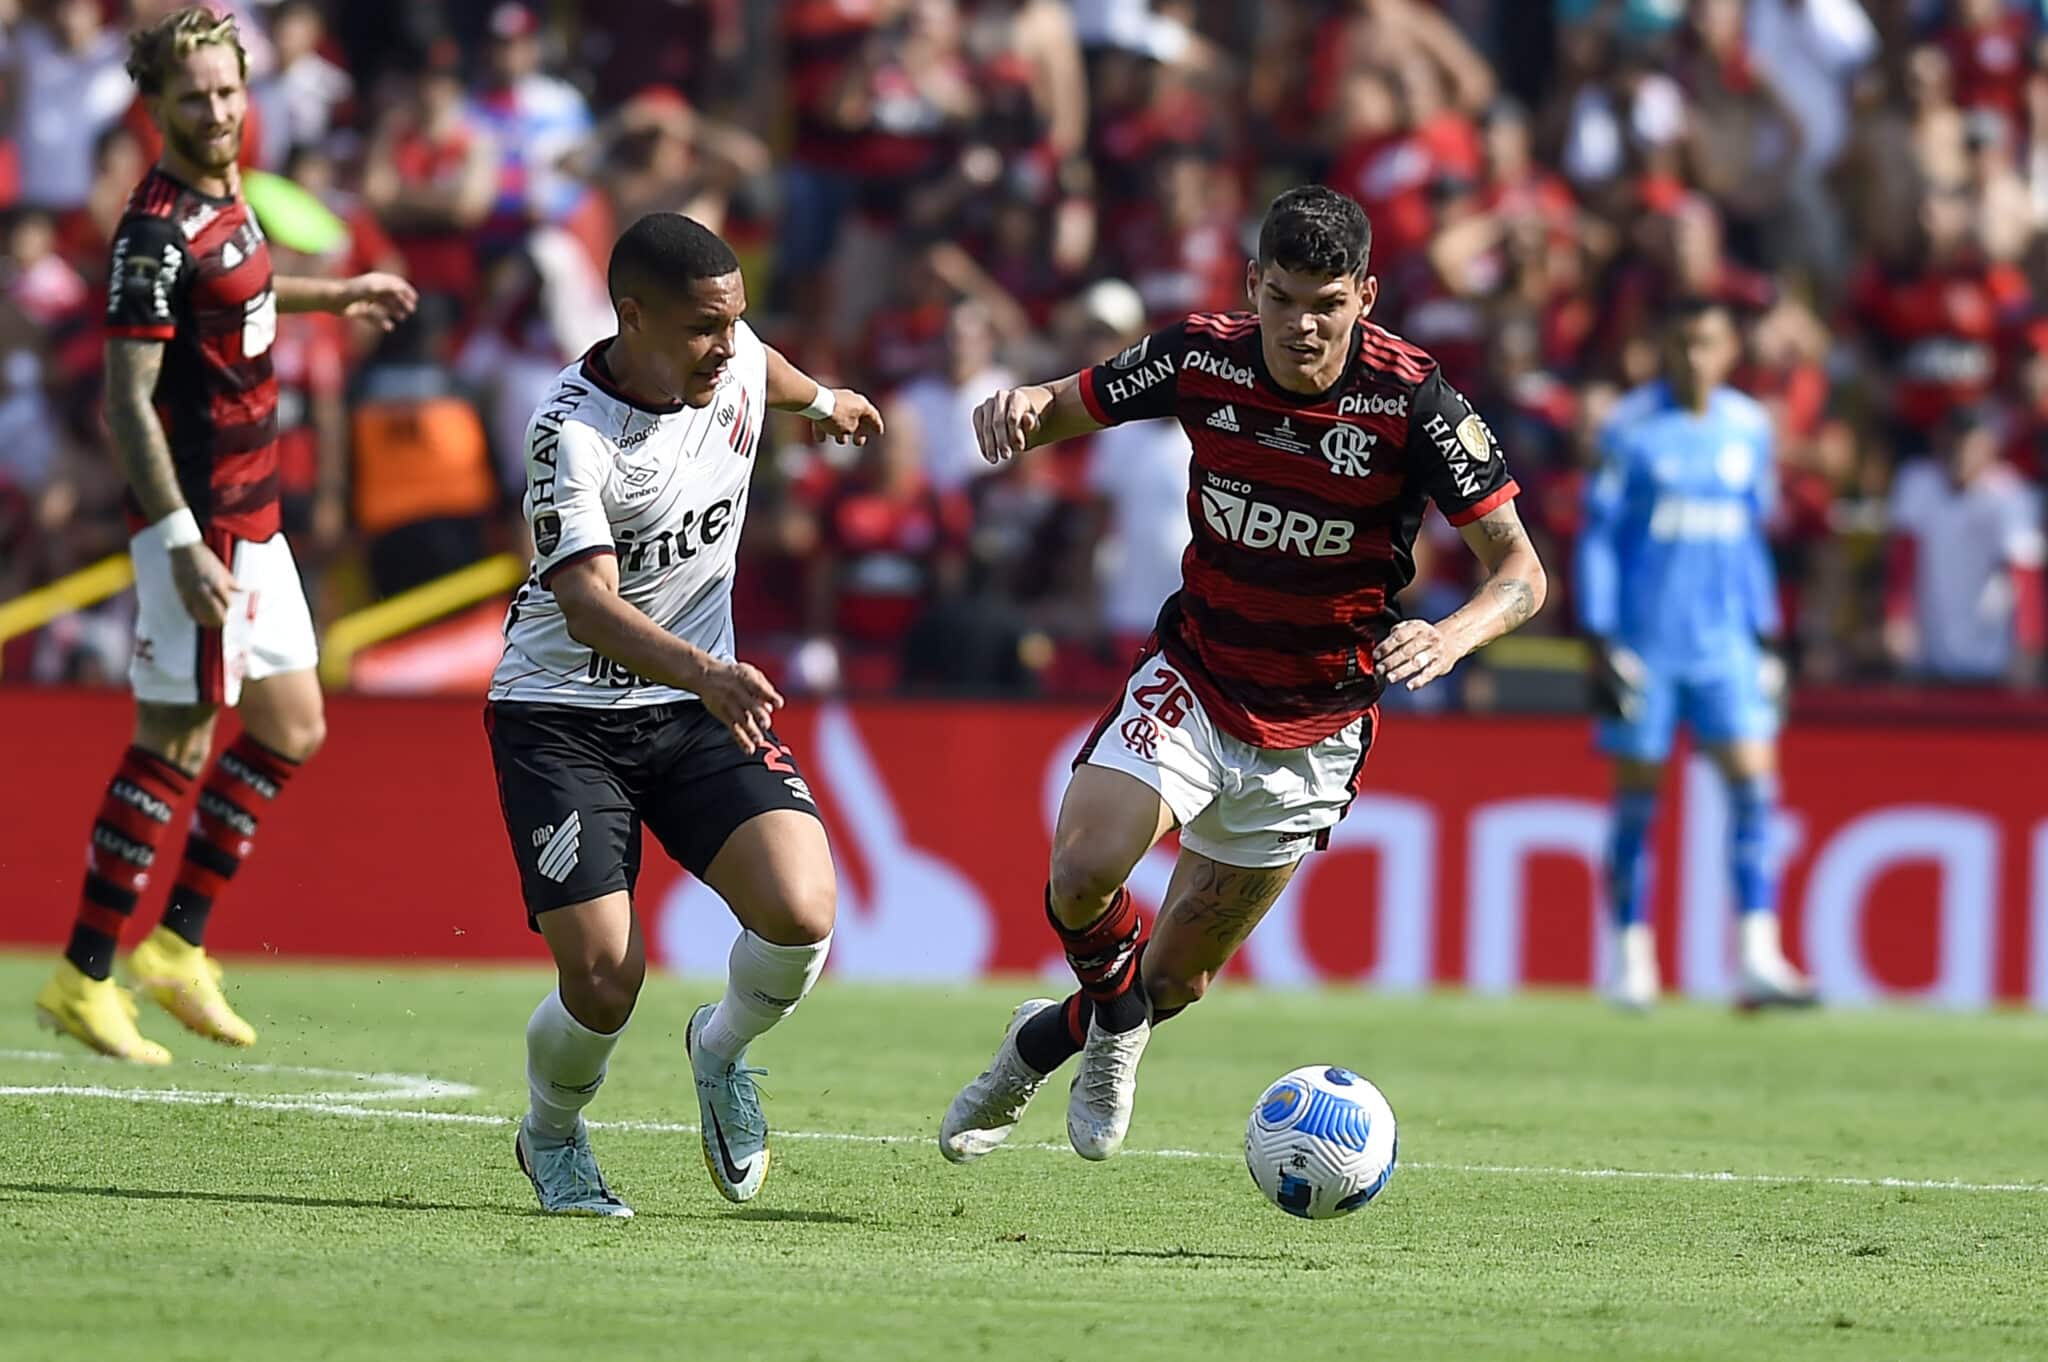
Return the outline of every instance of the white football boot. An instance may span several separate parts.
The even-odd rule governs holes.
[[[567,1139],[556,1139],[534,1132],[522,1118],[515,1140],[515,1153],[519,1166],[534,1186],[542,1209],[548,1213],[630,1219],[635,1212],[610,1190],[596,1165],[585,1124],[579,1116],[575,1133]]]
[[[694,1073],[700,1111],[700,1131],[705,1165],[720,1193],[732,1202],[747,1202],[758,1193],[769,1167],[768,1130],[754,1079],[767,1071],[746,1066],[741,1058],[722,1064],[700,1046],[700,1032],[716,1008],[714,1004],[704,1004],[693,1015],[686,1031],[686,1048]]]
[[[1798,1008],[1815,1006],[1819,1002],[1811,982],[1784,956],[1776,914],[1769,912],[1751,912],[1740,919],[1741,966],[1736,1005],[1745,1010],[1773,1007]]]
[[[1134,1106],[1138,1065],[1151,1036],[1150,1018],[1128,1031],[1112,1033],[1103,1030],[1092,1017],[1081,1057],[1081,1067],[1070,1089],[1067,1124],[1071,1146],[1084,1158],[1098,1162],[1114,1155],[1124,1142]]]
[[[942,1155],[952,1163],[967,1163],[987,1155],[1007,1140],[1030,1102],[1050,1076],[1036,1072],[1019,1054],[1017,1036],[1025,1024],[1048,1008],[1060,1006],[1054,999],[1032,998],[1019,1005],[989,1066],[954,1097],[943,1119],[939,1141]]]
[[[1648,923],[1636,923],[1619,928],[1615,934],[1615,970],[1609,985],[1608,999],[1617,1007],[1632,1012],[1645,1012],[1656,1006],[1661,988],[1660,975],[1654,934]]]

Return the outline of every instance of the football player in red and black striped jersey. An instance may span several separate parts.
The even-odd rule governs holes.
[[[241,195],[237,162],[248,104],[247,63],[232,19],[192,6],[132,34],[128,69],[165,140],[161,158],[135,192],[114,237],[106,318],[107,419],[126,479],[139,614],[131,680],[137,701],[137,726],[94,819],[79,910],[63,963],[36,1000],[42,1021],[103,1052],[138,1062],[166,1063],[169,1052],[142,1036],[110,976],[115,947],[190,786],[207,764],[218,707],[239,704],[243,730],[202,784],[163,923],[129,957],[129,972],[138,986],[197,1034],[246,1047],[255,1031],[228,1006],[202,938],[211,907],[249,851],[260,819],[325,733],[312,622],[280,523],[275,380],[270,352],[279,311],[331,311],[392,327],[417,301],[406,280],[376,273],[345,280],[274,277],[263,232]]]
[[[1131,677],[1079,753],[1058,820],[1045,907],[1081,985],[1063,1004],[1037,998],[1020,1006],[994,1063],[957,1096],[942,1125],[942,1152],[958,1162],[999,1145],[1045,1078],[1078,1050],[1084,1059],[1068,1105],[1069,1138],[1082,1156],[1101,1160],[1119,1149],[1129,1124],[1137,1065],[1153,1025],[1196,1001],[1357,795],[1386,685],[1416,689],[1444,675],[1464,656],[1528,620],[1544,601],[1545,575],[1515,511],[1516,486],[1492,433],[1426,353],[1367,320],[1378,286],[1368,271],[1371,226],[1355,201],[1323,187],[1291,189],[1272,203],[1246,277],[1253,312],[1194,315],[1065,380],[996,393],[975,412],[977,441],[991,463],[1125,420],[1176,418],[1193,444],[1183,585],[1167,602]],[[1431,501],[1460,530],[1487,577],[1469,603],[1442,621],[1403,618],[1395,597],[1414,575],[1414,536]],[[1150,846],[1177,826],[1182,852],[1155,927],[1148,929],[1122,883]]]

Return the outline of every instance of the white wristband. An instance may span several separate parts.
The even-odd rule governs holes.
[[[817,393],[810,404],[796,414],[813,421],[820,421],[830,417],[837,406],[834,391],[821,383],[817,389]]]
[[[161,531],[165,548],[174,550],[199,544],[204,539],[197,521],[190,508],[181,508],[156,521],[152,528]]]

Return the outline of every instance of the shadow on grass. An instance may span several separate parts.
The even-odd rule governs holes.
[[[768,1222],[793,1222],[802,1223],[871,1226],[879,1223],[872,1217],[852,1215],[833,1211],[778,1207],[746,1207],[735,1210],[711,1213],[713,1218]]]
[[[1044,1251],[1051,1255],[1090,1258],[1110,1258],[1173,1261],[1228,1261],[1235,1262],[1301,1264],[1304,1259],[1299,1252],[1252,1252],[1206,1251],[1183,1248],[1107,1248],[1091,1249],[1055,1248]]]
[[[382,1210],[416,1212],[484,1212],[515,1215],[524,1214],[526,1209],[498,1204],[459,1204],[416,1201],[400,1196],[373,1198],[320,1197],[265,1193],[123,1187],[94,1184],[0,1183],[0,1193],[19,1193],[42,1196],[79,1196],[121,1200],[185,1202],[284,1206],[302,1208]]]

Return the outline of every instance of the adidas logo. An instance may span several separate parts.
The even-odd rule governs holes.
[[[1232,433],[1238,433],[1241,428],[1233,406],[1226,404],[1209,417],[1206,424],[1210,427]]]

